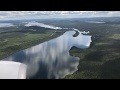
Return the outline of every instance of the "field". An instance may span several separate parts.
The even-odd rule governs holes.
[[[90,31],[90,34],[88,35],[92,35],[92,42],[90,47],[86,49],[79,49],[75,47],[74,47],[70,50],[70,54],[80,58],[78,69],[78,71],[77,71],[71,75],[66,76],[65,79],[120,79],[120,18],[116,17],[117,18],[101,18],[81,19],[74,19],[58,20],[54,20],[42,21],[43,23],[50,24],[57,26],[71,28],[76,28],[80,30],[81,31]],[[51,34],[54,33],[54,30],[36,30],[38,31],[30,30],[21,30],[25,27],[20,26],[22,27],[18,28],[15,27],[11,29],[9,27],[8,29],[2,28],[0,30],[0,59],[2,59],[17,51],[33,46],[38,44],[56,37],[59,36],[65,32],[65,30],[60,30],[62,31],[56,32],[52,37]],[[98,21],[107,22],[105,23],[88,23],[85,21],[93,21]]]
[[[39,30],[41,31],[34,29],[37,31],[27,29],[28,30],[22,30],[25,28],[22,28],[20,27],[18,30],[16,27],[16,30],[13,30],[13,28],[9,28],[9,30],[6,28],[2,28],[4,29],[0,30],[5,32],[1,32],[0,35],[0,59],[2,59],[20,50],[21,50],[34,46],[43,42],[54,38],[59,36],[60,35],[64,33],[64,31],[59,31],[55,32],[54,30]],[[21,29],[21,30],[19,29],[21,28]]]

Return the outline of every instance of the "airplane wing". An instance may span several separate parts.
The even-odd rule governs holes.
[[[0,61],[0,79],[26,79],[26,74],[27,66],[24,64],[18,62],[8,61]]]

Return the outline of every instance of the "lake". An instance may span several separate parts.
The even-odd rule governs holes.
[[[9,61],[14,61],[23,63],[27,65],[27,78],[30,79],[58,79],[63,78],[67,75],[72,74],[78,70],[77,66],[79,65],[80,59],[80,58],[72,56],[70,56],[69,51],[73,46],[84,49],[85,48],[89,48],[92,41],[90,35],[84,35],[81,33],[83,33],[87,34],[84,32],[80,32],[79,30],[79,35],[75,37],[72,36],[77,32],[75,30],[71,30],[64,33],[64,34],[56,38],[45,42],[37,45],[30,48],[25,49],[15,53],[11,55],[4,59],[2,60]]]

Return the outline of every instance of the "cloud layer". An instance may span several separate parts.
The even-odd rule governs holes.
[[[107,17],[120,16],[120,11],[0,11],[0,20],[15,19],[32,19],[36,18],[34,19],[40,18],[38,19],[51,18],[67,18],[78,17],[82,18],[83,17]]]
[[[31,26],[38,26],[46,28],[55,29],[61,29],[63,28],[52,26],[53,25],[48,25],[41,23],[34,22],[30,22],[24,25],[28,27]]]
[[[16,26],[11,23],[0,23],[0,27],[7,27]]]

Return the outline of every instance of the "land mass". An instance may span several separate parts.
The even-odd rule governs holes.
[[[46,20],[41,23],[43,23],[52,24],[50,25],[58,26],[64,28],[76,28],[80,30],[81,31],[90,31],[90,33],[88,34],[92,35],[92,42],[89,48],[85,49],[79,49],[75,47],[72,47],[70,51],[70,54],[76,56],[80,58],[78,69],[78,71],[77,71],[71,75],[68,75],[64,78],[67,79],[120,79],[120,18],[118,17],[111,18],[113,17],[109,18],[99,18],[79,19],[69,19],[63,20],[65,19],[59,20]],[[26,29],[23,25],[16,21],[15,24],[19,24],[19,27],[16,26],[12,27],[0,28],[0,59],[2,59],[20,50],[31,47],[35,45],[39,44],[43,42],[59,36],[63,34],[63,33],[68,30],[59,30],[55,32],[55,30],[47,29],[43,30],[38,27],[34,27],[28,28]],[[94,22],[99,22],[101,21],[105,23],[96,23]],[[77,32],[74,36],[74,37],[77,36],[78,33]],[[87,21],[92,21],[92,23],[90,22]]]

